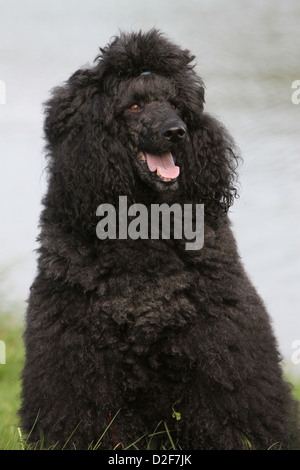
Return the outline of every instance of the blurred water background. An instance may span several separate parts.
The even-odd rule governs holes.
[[[292,82],[300,79],[300,0],[145,0],[141,1],[133,0],[0,0],[0,79],[6,84],[6,104],[0,104],[0,202],[1,212],[0,253],[1,289],[6,300],[20,301],[22,313],[36,269],[35,249],[41,198],[46,186],[43,132],[43,103],[49,96],[49,90],[64,81],[78,68],[92,63],[98,52],[119,30],[147,30],[155,26],[163,31],[178,44],[191,50],[197,57],[197,70],[206,82],[206,109],[221,119],[230,130],[242,152],[244,163],[240,169],[241,195],[231,210],[231,218],[241,254],[251,278],[268,307],[282,354],[290,361],[293,351],[293,342],[300,339],[300,236],[299,210],[300,206],[300,106],[292,103]],[[290,364],[293,371],[300,371],[300,365]]]

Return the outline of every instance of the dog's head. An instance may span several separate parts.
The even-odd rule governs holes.
[[[219,123],[203,111],[204,101],[204,84],[194,71],[194,56],[170,42],[158,31],[152,30],[147,33],[122,34],[100,52],[93,67],[77,71],[68,81],[65,86],[57,88],[47,104],[45,128],[52,171],[52,185],[60,183],[61,192],[67,193],[66,201],[85,209],[93,203],[93,209],[104,200],[109,201],[120,195],[127,195],[134,200],[144,186],[147,193],[174,192],[179,191],[185,199],[203,203],[212,211],[219,210],[226,212],[231,204],[236,191],[234,186],[236,158],[234,154],[232,140]]]
[[[118,106],[119,117],[123,122],[125,132],[120,134],[123,145],[128,147],[130,158],[139,178],[147,185],[155,191],[173,190],[178,188],[178,180],[180,169],[176,162],[179,151],[183,151],[188,129],[178,106],[176,87],[171,80],[151,72],[147,72],[120,84],[118,92]]]

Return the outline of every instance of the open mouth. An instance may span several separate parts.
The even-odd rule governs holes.
[[[143,166],[147,167],[153,176],[158,177],[160,181],[169,182],[177,181],[176,180],[179,175],[180,171],[179,167],[175,165],[174,159],[170,151],[155,155],[144,151],[138,151],[138,157]]]

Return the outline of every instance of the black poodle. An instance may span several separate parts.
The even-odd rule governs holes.
[[[183,449],[244,449],[292,448],[296,439],[297,413],[288,385],[283,380],[278,350],[265,307],[244,271],[230,227],[227,212],[237,194],[236,171],[238,156],[232,139],[219,122],[204,111],[204,85],[192,66],[194,56],[173,44],[157,30],[146,33],[121,34],[102,50],[93,67],[79,70],[61,87],[56,88],[46,107],[45,135],[47,140],[49,185],[43,204],[37,277],[31,287],[25,332],[26,360],[23,377],[21,416],[22,426],[32,443],[43,437],[48,446],[84,449],[90,448],[111,449],[118,444],[125,448],[139,439],[136,446],[141,449],[154,444],[149,436],[155,429],[163,444],[169,432],[175,445]],[[200,249],[186,249],[186,236],[174,237],[174,226],[169,237],[163,237],[160,224],[158,237],[132,237],[120,235],[121,219],[115,218],[116,238],[99,235],[99,206],[106,204],[118,209],[121,196],[126,196],[128,207],[135,203],[148,209],[163,203],[169,208],[176,203],[181,208],[192,206],[194,227],[196,223],[196,207],[205,205],[204,246]]]

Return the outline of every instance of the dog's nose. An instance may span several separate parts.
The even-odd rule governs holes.
[[[182,125],[176,125],[172,124],[167,126],[163,129],[162,134],[167,140],[173,143],[177,143],[183,140],[185,136],[186,132],[186,127]]]

